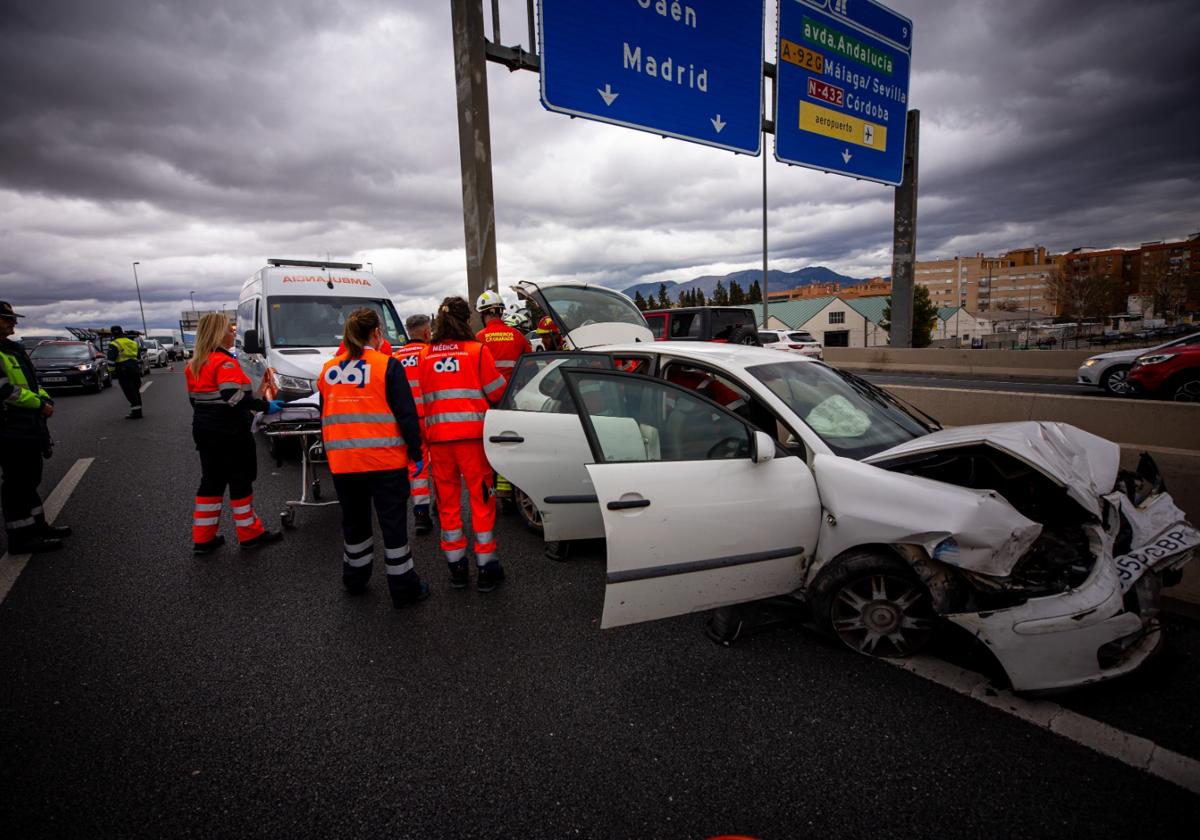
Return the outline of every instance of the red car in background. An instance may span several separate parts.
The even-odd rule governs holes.
[[[1200,402],[1200,345],[1187,345],[1158,349],[1135,358],[1128,375],[1128,381],[1136,395],[1185,402]]]

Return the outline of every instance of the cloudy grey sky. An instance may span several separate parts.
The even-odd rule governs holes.
[[[0,292],[40,326],[138,321],[131,265],[136,259],[150,323],[173,325],[193,289],[200,308],[235,302],[242,281],[272,256],[371,261],[403,310],[428,310],[442,295],[466,290],[449,0],[5,0],[0,15]],[[922,110],[919,251],[922,259],[1043,244],[1053,249],[1130,244],[1200,231],[1199,4],[1194,0],[892,0],[891,6],[915,21],[911,106]],[[621,288],[639,280],[684,279],[761,265],[761,162],[757,159],[546,112],[540,107],[536,74],[489,66],[500,281],[582,278]],[[775,163],[769,163],[771,266],[787,270],[819,263],[859,277],[890,272],[892,188]],[[506,43],[525,38],[524,1],[501,3]],[[774,60],[774,2],[767,1],[768,59]]]

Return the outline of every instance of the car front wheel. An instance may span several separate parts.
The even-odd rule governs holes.
[[[533,499],[514,485],[513,492],[514,501],[523,524],[529,531],[539,534],[543,533],[543,527],[541,515]]]
[[[1119,396],[1132,396],[1132,389],[1127,380],[1129,365],[1115,365],[1104,373],[1101,384],[1104,391],[1110,395]]]
[[[1192,375],[1192,376],[1174,383],[1168,393],[1168,395],[1173,401],[1184,402],[1200,403],[1200,375]]]
[[[820,573],[811,590],[814,620],[824,629],[835,635],[848,647],[863,654],[880,657],[904,657],[916,653],[928,642],[936,627],[937,620],[928,591],[905,562],[897,556],[880,552],[851,552],[835,560]]]

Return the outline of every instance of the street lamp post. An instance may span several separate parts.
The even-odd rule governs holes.
[[[135,289],[137,290],[137,294],[143,327],[143,337],[148,333],[144,312],[144,309],[140,293],[140,286],[137,275],[136,267],[140,264],[137,260],[132,263],[135,282]]]
[[[191,306],[193,310],[193,314],[194,318],[198,321],[198,316],[194,301],[194,296],[195,292],[193,290],[189,292],[189,297],[191,302]]]

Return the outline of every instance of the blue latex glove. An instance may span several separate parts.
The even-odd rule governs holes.
[[[284,400],[270,400],[265,413],[269,415],[281,411],[285,404]]]
[[[416,469],[413,477],[420,476],[424,469],[424,461],[418,458],[415,462]]]

